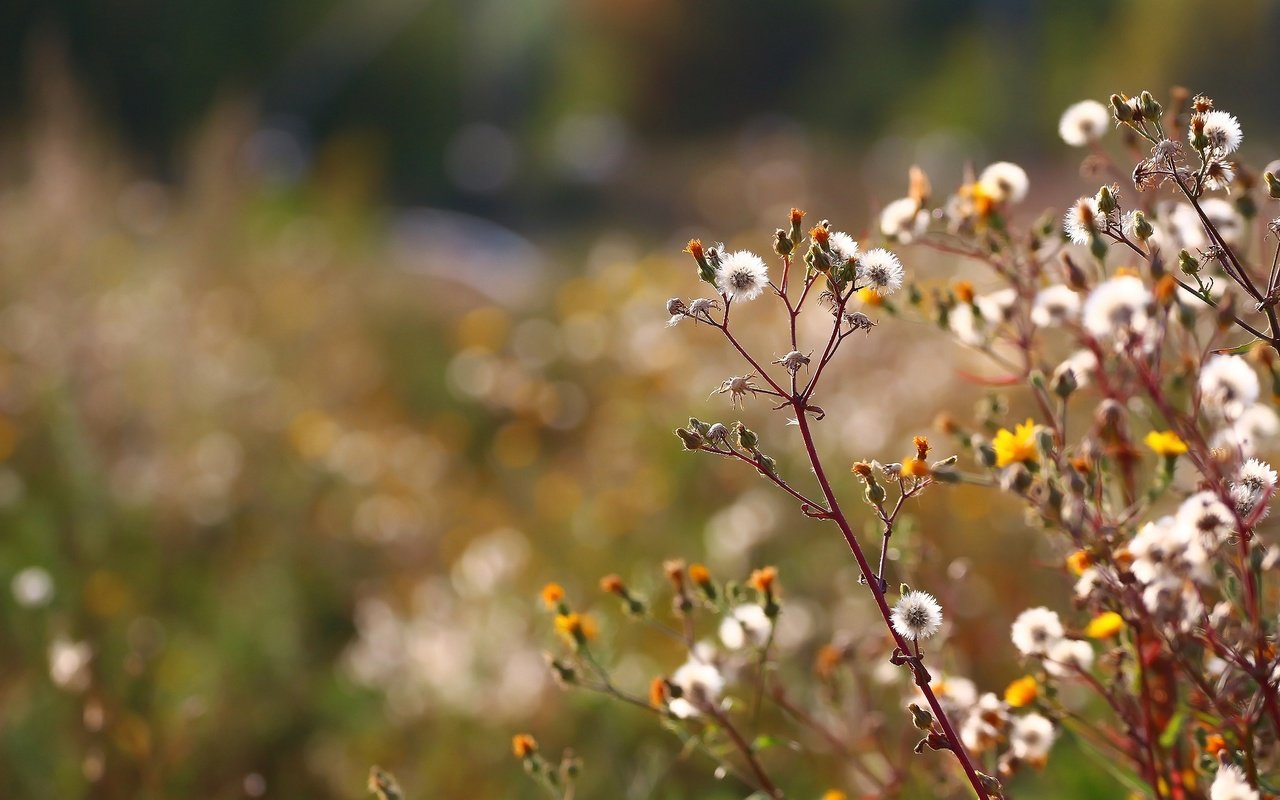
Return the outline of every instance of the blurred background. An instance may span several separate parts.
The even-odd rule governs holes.
[[[578,605],[599,605],[603,647],[637,688],[680,656],[624,627],[594,586],[602,573],[619,572],[641,591],[660,591],[662,558],[684,556],[730,578],[776,562],[789,598],[782,654],[804,676],[821,643],[867,629],[867,608],[838,536],[803,519],[751,473],[683,454],[670,431],[688,417],[749,421],[799,481],[804,473],[782,423],[758,403],[739,413],[707,393],[738,368],[704,330],[665,328],[664,300],[698,291],[692,265],[678,252],[691,235],[763,251],[793,204],[861,237],[873,231],[876,208],[905,193],[907,166],[922,164],[940,195],[957,183],[966,162],[1019,161],[1034,175],[1028,216],[1089,191],[1055,129],[1063,107],[1080,99],[1184,84],[1244,118],[1247,162],[1273,160],[1280,9],[1274,2],[903,2],[676,2],[672,0],[259,0],[10,0],[0,7],[0,699],[0,797],[359,797],[371,762],[393,769],[413,797],[535,797],[508,748],[511,733],[530,729],[553,753],[572,745],[586,760],[582,797],[740,797],[643,715],[551,686],[542,656],[552,638],[536,592],[548,579],[563,582]],[[929,493],[894,556],[914,584],[940,586],[959,627],[949,666],[996,691],[1018,674],[1007,637],[1009,620],[1029,603],[1062,596],[1067,576],[1025,566],[1044,558],[1015,510],[976,490]],[[843,358],[821,430],[831,460],[900,459],[941,409],[966,418],[983,392],[959,376],[981,366],[924,323],[883,317],[877,332]],[[1116,789],[1072,757],[1070,744],[1040,780],[1059,796]],[[800,795],[841,783],[838,764],[815,761]],[[927,285],[957,271],[906,252],[907,270]]]

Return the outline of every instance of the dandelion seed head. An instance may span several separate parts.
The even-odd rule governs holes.
[[[744,250],[730,253],[724,256],[716,270],[716,285],[728,298],[736,300],[752,300],[759,296],[768,283],[767,267],[762,259],[754,253]]]
[[[1066,144],[1073,147],[1082,147],[1098,140],[1106,133],[1111,120],[1110,111],[1102,103],[1091,99],[1078,102],[1068,107],[1061,116],[1059,124],[1059,135]]]
[[[903,637],[909,639],[921,639],[930,637],[940,629],[942,622],[942,610],[936,599],[929,593],[913,590],[903,595],[895,605],[891,617],[894,629]]]

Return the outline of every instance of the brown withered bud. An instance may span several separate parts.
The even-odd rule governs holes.
[[[1072,289],[1076,291],[1085,291],[1088,287],[1088,280],[1085,272],[1065,250],[1061,255],[1061,265],[1065,283]]]

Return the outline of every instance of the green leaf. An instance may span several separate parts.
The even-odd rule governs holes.
[[[1166,749],[1171,748],[1176,741],[1186,717],[1186,709],[1180,708],[1172,717],[1161,734],[1158,740],[1161,748]]]

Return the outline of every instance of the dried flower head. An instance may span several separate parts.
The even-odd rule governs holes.
[[[1024,655],[1045,655],[1051,647],[1063,638],[1064,630],[1057,613],[1045,607],[1037,607],[1023,611],[1014,622],[1011,631],[1011,636],[1014,646]]]

